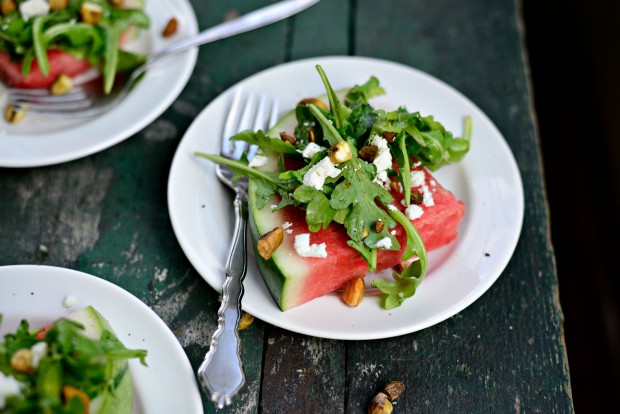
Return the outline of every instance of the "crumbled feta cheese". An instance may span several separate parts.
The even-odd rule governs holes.
[[[288,229],[286,230],[285,230],[287,234],[292,234],[293,232],[293,230],[292,229]]]
[[[414,168],[416,168],[420,166],[421,166],[421,162],[417,161],[419,162],[415,162],[413,165]]]
[[[432,187],[435,187],[436,185],[436,181],[434,180],[430,180],[430,183]]]
[[[395,206],[391,204],[389,204],[388,207],[388,209],[394,211],[398,210],[399,209]]]
[[[25,384],[20,382],[10,375],[6,375],[0,371],[0,409],[4,408],[6,403],[6,399],[11,396],[20,395],[21,391],[25,386]]]
[[[295,236],[294,247],[298,254],[303,257],[327,258],[326,243],[314,244],[310,245],[310,234],[306,233],[307,234],[303,234]]]
[[[372,136],[371,144],[378,147],[378,151],[377,155],[373,161],[373,163],[376,167],[378,175],[381,171],[386,171],[392,168],[392,156],[388,146],[388,143],[386,139],[377,135]]]
[[[67,309],[71,309],[75,304],[76,302],[76,298],[70,295],[66,297],[63,302],[63,307]]]
[[[392,235],[396,235],[396,230],[394,229],[390,231],[391,236]]]
[[[48,346],[46,342],[42,341],[37,343],[31,347],[32,359],[31,363],[35,370],[38,366],[41,359],[47,355],[48,350]]]
[[[276,209],[277,207],[277,205],[275,204],[273,204],[271,205],[270,206],[271,209]]]
[[[414,220],[422,216],[424,212],[424,211],[420,206],[415,204],[411,204],[406,208],[405,213],[410,220]]]
[[[423,195],[423,199],[422,203],[427,207],[430,207],[435,205],[433,196],[432,192],[428,187],[427,185],[423,185],[421,191]]]
[[[333,162],[329,158],[329,157],[325,157],[307,171],[303,178],[303,184],[314,188],[318,190],[321,190],[327,177],[336,178],[340,174],[341,170],[337,168]]]
[[[376,245],[377,248],[390,249],[392,245],[392,242],[391,238],[387,237],[384,237],[377,242]]]
[[[423,171],[417,170],[413,170],[415,171],[411,171],[410,175],[411,179],[411,187],[419,187],[425,184],[425,174]]]
[[[307,146],[306,146],[302,152],[302,156],[306,158],[311,158],[318,152],[322,151],[325,148],[315,143],[310,142]]]
[[[260,167],[264,166],[267,162],[268,161],[268,157],[262,154],[257,153],[250,161],[248,164],[249,167]]]
[[[281,227],[284,229],[287,229],[292,226],[292,223],[288,222],[284,222],[286,223],[283,223]]]
[[[377,174],[373,180],[373,182],[374,182],[382,186],[387,189],[389,189],[389,179],[386,171],[382,171],[378,173]]]
[[[31,18],[48,14],[50,10],[50,4],[45,0],[28,0],[19,4],[19,9],[20,13],[23,19],[27,21]]]

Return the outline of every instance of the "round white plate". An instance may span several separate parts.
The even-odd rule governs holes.
[[[177,413],[203,413],[203,405],[193,370],[182,347],[165,323],[145,304],[122,288],[97,277],[73,270],[56,267],[28,265],[0,266],[0,313],[3,317],[0,333],[0,339],[8,332],[14,332],[22,319],[28,320],[31,327],[43,326],[80,308],[90,305],[99,311],[110,323],[116,334],[126,347],[133,349],[146,349],[148,353],[146,360],[148,367],[142,366],[138,360],[129,360],[134,387],[134,414]],[[72,309],[67,309],[62,305],[68,295],[74,297],[77,301]]]
[[[144,128],[168,108],[184,88],[194,68],[198,51],[193,49],[174,58],[163,61],[151,68],[132,93],[114,108],[99,117],[84,119],[52,118],[29,113],[19,124],[8,124],[2,115],[0,121],[0,167],[34,167],[56,164],[80,158],[101,151],[118,143]],[[198,27],[195,14],[187,0],[148,0],[146,4],[146,10],[151,20],[151,27],[134,42],[128,46],[131,50],[147,54],[161,49],[173,41],[196,34]],[[161,32],[166,23],[172,17],[178,18],[178,30],[175,35],[169,38],[162,38]],[[0,82],[0,104],[3,109],[6,101],[4,88]]]
[[[465,116],[471,116],[473,121],[472,147],[462,163],[440,169],[435,175],[438,181],[466,203],[466,213],[461,225],[458,240],[430,254],[429,272],[415,295],[400,307],[390,311],[382,310],[378,296],[367,296],[359,307],[353,308],[346,306],[335,292],[282,313],[270,296],[259,273],[254,257],[250,254],[243,303],[244,310],[269,323],[296,332],[321,337],[339,339],[373,339],[401,335],[429,327],[461,311],[484,293],[500,275],[514,251],[521,229],[523,214],[523,193],[520,175],[512,154],[501,134],[484,113],[455,89],[427,74],[403,65],[380,60],[360,57],[318,57],[284,64],[261,72],[237,84],[213,101],[196,119],[182,140],[175,155],[169,176],[168,203],[173,228],[183,250],[200,275],[215,289],[220,290],[224,279],[224,266],[231,238],[233,215],[229,190],[219,183],[214,172],[214,165],[193,155],[194,151],[219,153],[220,136],[233,89],[243,87],[244,91],[263,93],[278,98],[284,111],[294,107],[300,99],[325,93],[315,65],[322,65],[334,89],[365,83],[371,75],[378,77],[387,94],[372,101],[374,107],[390,109],[403,105],[410,111],[419,111],[423,115],[433,115],[457,136],[461,135]]]

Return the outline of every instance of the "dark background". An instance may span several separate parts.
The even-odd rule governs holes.
[[[556,254],[561,304],[565,318],[565,332],[575,411],[586,413],[617,412],[617,398],[620,394],[620,348],[618,310],[620,295],[618,266],[620,229],[618,216],[620,212],[620,164],[616,161],[620,156],[620,0],[580,2],[573,0],[557,1],[523,0],[526,40],[528,48],[535,105],[543,156],[551,220],[551,236]]]

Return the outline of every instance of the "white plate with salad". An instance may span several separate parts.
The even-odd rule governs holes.
[[[137,360],[130,360],[129,364],[133,382],[133,413],[203,413],[203,405],[193,370],[182,347],[168,327],[148,306],[123,289],[98,277],[65,268],[33,265],[0,266],[0,314],[4,315],[0,329],[0,339],[8,332],[15,332],[21,320],[26,318],[32,328],[41,327],[86,306],[92,306],[107,319],[118,337],[128,349],[147,349],[146,367]]]
[[[101,116],[87,119],[53,118],[28,113],[21,122],[14,124],[8,123],[4,118],[4,109],[6,101],[5,85],[0,82],[0,105],[3,109],[3,115],[0,120],[0,167],[35,167],[57,164],[77,159],[106,149],[126,139],[141,130],[167,109],[179,95],[189,79],[195,65],[198,51],[195,48],[167,61],[163,61],[151,68],[132,93],[114,108]],[[150,27],[144,30],[133,40],[128,43],[125,48],[133,52],[148,54],[161,49],[167,44],[184,37],[192,36],[198,32],[198,24],[193,10],[188,0],[147,0],[145,10],[150,20]],[[176,33],[170,37],[162,37],[163,29],[171,18],[176,18],[178,24]]]
[[[386,338],[414,332],[441,322],[467,307],[488,290],[505,268],[517,244],[523,219],[523,189],[518,167],[506,142],[499,131],[479,108],[455,89],[428,74],[401,64],[366,57],[318,57],[284,64],[268,69],[240,82],[215,99],[197,118],[180,143],[171,168],[168,189],[168,203],[173,228],[183,250],[200,275],[216,290],[220,290],[224,280],[224,266],[231,238],[233,215],[230,192],[216,178],[214,164],[196,157],[194,151],[217,154],[228,106],[235,90],[240,87],[247,93],[259,93],[278,98],[282,114],[293,108],[301,99],[324,94],[325,89],[314,66],[321,65],[334,89],[347,88],[365,83],[371,76],[377,77],[386,94],[371,100],[373,107],[392,110],[404,105],[410,111],[419,111],[422,116],[431,115],[456,135],[461,135],[465,118],[470,117],[473,125],[470,151],[461,162],[441,168],[433,174],[443,186],[465,202],[465,216],[460,225],[458,238],[450,244],[428,253],[429,265],[426,277],[413,297],[408,299],[399,307],[388,311],[382,308],[378,296],[368,295],[357,308],[348,307],[335,292],[284,312],[277,307],[264,284],[251,249],[245,283],[244,310],[265,321],[288,330],[319,337],[350,340]]]

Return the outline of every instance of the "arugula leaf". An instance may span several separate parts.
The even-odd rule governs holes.
[[[325,116],[322,110],[313,104],[308,104],[308,107],[317,120],[320,124],[322,128],[323,133],[323,137],[330,145],[334,145],[338,142],[343,140],[337,129],[335,128],[330,119]]]
[[[411,258],[414,254],[418,256],[418,260],[414,262],[400,274],[393,273],[394,282],[383,279],[376,279],[372,281],[372,286],[377,288],[383,292],[384,307],[389,310],[401,305],[404,300],[413,296],[424,277],[428,266],[428,261],[425,247],[419,234],[411,222],[400,210],[390,208],[389,211],[392,218],[404,227],[407,235],[407,245],[402,260],[405,261]]]
[[[376,204],[375,200],[379,200],[384,205],[388,205],[393,199],[389,192],[373,181],[376,167],[355,157],[343,164],[341,176],[345,178],[336,186],[331,196],[330,203],[331,207],[337,210],[347,208],[351,208],[344,223],[350,238],[355,242],[360,243],[370,232],[370,228],[379,218],[390,228],[394,227],[395,223],[387,213]]]
[[[243,141],[247,142],[251,145],[256,145],[264,151],[267,152],[273,152],[283,154],[297,154],[297,151],[290,143],[279,138],[273,138],[268,136],[261,130],[255,132],[251,130],[246,130],[231,137],[230,140],[235,141]]]
[[[194,155],[225,166],[233,171],[233,183],[242,177],[251,177],[257,184],[256,194],[257,208],[262,209],[273,195],[278,194],[283,200],[279,208],[289,204],[294,204],[290,195],[288,194],[295,190],[296,184],[279,180],[277,172],[263,172],[247,165],[247,158],[238,161],[229,159],[218,155],[199,152],[195,152]]]
[[[379,81],[376,77],[372,76],[365,84],[361,85],[356,85],[352,88],[349,91],[345,97],[345,105],[350,106],[356,103],[367,103],[370,98],[378,96],[385,94],[385,90],[379,85]]]
[[[335,217],[337,210],[333,209],[330,204],[330,201],[323,192],[311,187],[305,185],[301,185],[294,190],[293,197],[298,201],[306,204],[306,221],[311,232],[315,232],[321,229],[321,228],[326,229]]]

